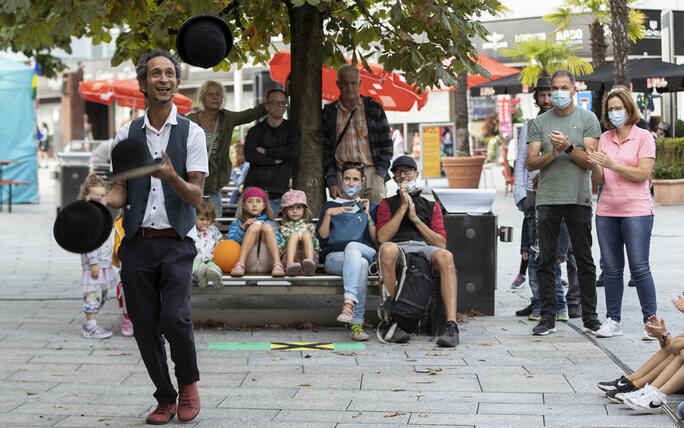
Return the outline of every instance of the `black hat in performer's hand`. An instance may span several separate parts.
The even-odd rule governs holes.
[[[219,64],[231,51],[233,44],[233,37],[230,29],[227,23],[221,18],[215,15],[196,15],[189,18],[181,25],[176,38],[176,49],[181,59],[185,62],[191,65],[204,68],[210,68]]]
[[[112,168],[112,174],[109,178],[114,181],[123,181],[127,179],[153,173],[161,167],[161,158],[157,159],[153,159],[145,141],[129,138],[118,143],[113,149],[111,154]]]
[[[112,215],[106,207],[98,202],[78,200],[69,204],[61,209],[55,221],[53,228],[53,234],[56,241],[63,249],[75,253],[85,253],[93,251],[100,247],[109,238],[113,225]]]

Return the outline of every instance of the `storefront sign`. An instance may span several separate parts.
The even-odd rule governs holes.
[[[422,176],[425,178],[433,178],[443,176],[440,159],[444,156],[453,156],[454,152],[453,146],[454,144],[454,137],[455,125],[451,123],[445,123],[441,124],[420,124],[421,146],[422,144],[421,160]]]

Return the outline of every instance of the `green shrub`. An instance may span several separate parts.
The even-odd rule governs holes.
[[[656,141],[656,162],[653,175],[653,178],[660,179],[679,179],[684,178],[684,138],[658,138]]]

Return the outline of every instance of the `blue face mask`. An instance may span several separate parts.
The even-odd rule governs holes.
[[[416,190],[417,184],[417,180],[416,179],[409,181],[407,184],[407,191],[410,193],[414,192]]]
[[[551,93],[552,102],[558,109],[563,109],[569,106],[571,102],[570,95],[571,91],[555,91]]]
[[[624,125],[627,119],[624,108],[623,110],[613,111],[609,111],[608,114],[609,119],[612,124],[616,127],[620,127]]]
[[[352,198],[361,192],[362,185],[360,184],[356,186],[348,186],[343,184],[341,187],[342,191],[345,193],[348,198]]]

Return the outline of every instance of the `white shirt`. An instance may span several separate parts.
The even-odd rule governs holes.
[[[172,228],[165,207],[165,201],[161,179],[151,177],[151,185],[144,216],[141,227],[160,229]],[[187,145],[186,172],[203,172],[205,177],[209,175],[208,168],[208,160],[205,135],[201,127],[194,122],[190,121]],[[150,124],[146,109],[143,125],[149,150],[153,159],[162,158],[162,151],[166,151],[172,126],[177,124],[177,108],[174,103],[170,113],[161,129],[157,130]],[[128,138],[131,121],[117,131],[113,147],[121,141]],[[187,236],[195,239],[197,234],[194,226],[189,232]]]

